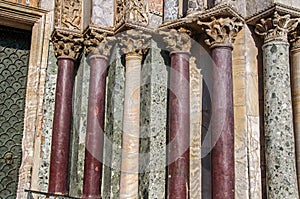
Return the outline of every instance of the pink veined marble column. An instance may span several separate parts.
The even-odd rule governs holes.
[[[169,199],[181,199],[188,198],[189,192],[189,160],[190,124],[189,80],[189,60],[190,56],[189,53],[180,51],[174,51],[170,53],[171,57],[170,83],[169,114],[170,121],[169,123],[170,127],[169,138],[169,152],[168,152],[170,164],[168,170],[169,175],[168,184],[168,193]]]
[[[51,158],[50,169],[49,186],[48,190],[50,193],[61,194],[67,194],[68,167],[69,149],[69,141],[71,124],[72,104],[73,77],[74,63],[74,59],[70,57],[59,56],[58,59],[58,71],[56,87],[55,108],[53,124],[52,137]]]
[[[139,127],[140,105],[140,94],[141,68],[142,54],[136,53],[131,53],[126,55],[125,93],[124,100],[123,126],[122,147],[121,177],[120,182],[120,199],[138,199],[138,182],[139,160],[139,135],[140,131]]]
[[[212,165],[212,195],[214,199],[227,199],[234,198],[234,127],[233,96],[232,67],[232,47],[224,45],[214,45],[212,48],[212,58],[214,62],[213,67],[213,76],[212,99],[212,115],[211,122],[212,144],[212,153],[211,157]]]
[[[89,92],[88,105],[87,128],[86,140],[85,161],[84,171],[83,194],[83,198],[89,198],[94,199],[101,198],[101,191],[102,169],[103,150],[104,128],[105,99],[106,80],[107,64],[107,57],[98,55],[94,55],[89,58],[90,62],[90,79]]]

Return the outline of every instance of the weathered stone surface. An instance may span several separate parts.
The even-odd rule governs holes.
[[[164,22],[170,21],[174,20],[178,18],[178,12],[179,14],[178,9],[178,0],[168,0],[164,1]]]
[[[120,186],[119,185],[120,181],[121,153],[122,135],[123,113],[124,94],[125,72],[125,68],[122,64],[122,60],[119,52],[119,48],[115,47],[112,54],[111,61],[109,65],[107,82],[106,103],[106,116],[105,134],[108,139],[104,139],[104,156],[103,191],[103,198],[119,199]]]
[[[94,24],[108,26],[113,26],[114,16],[114,1],[112,0],[93,0],[92,5],[92,23]]]
[[[89,66],[86,61],[86,58],[83,56],[76,74],[74,86],[74,90],[73,97],[74,95],[73,106],[73,121],[71,139],[70,176],[70,186],[69,184],[70,195],[77,197],[81,197],[83,184],[84,167],[84,163],[85,145],[87,112],[88,100],[89,82],[90,70]]]
[[[232,69],[233,81],[233,87],[234,109],[234,126],[235,124],[234,136],[235,166],[235,198],[247,198],[249,194],[248,157],[248,150],[247,129],[246,104],[246,67],[245,53],[246,49],[244,48],[245,42],[245,30],[243,29],[237,36],[233,51],[233,65]]]
[[[295,42],[294,40],[293,46],[291,52],[291,73],[292,93],[293,111],[294,127],[295,135],[296,153],[297,167],[298,173],[297,171],[298,179],[298,188],[300,184],[300,131],[300,99],[300,49],[300,45],[299,47],[300,40],[298,37]]]
[[[151,48],[146,56],[142,70],[141,95],[141,105],[140,122],[141,128],[140,137],[140,155],[139,160],[140,164],[139,185],[139,197],[152,199],[165,197],[165,186],[166,180],[165,178],[166,172],[165,168],[166,164],[166,132],[167,100],[167,84],[168,80],[167,67],[164,63],[164,58],[169,56],[161,51],[153,40],[152,42]]]
[[[201,141],[201,137],[202,115],[202,78],[201,69],[197,67],[196,61],[196,57],[191,57],[190,60],[190,174],[189,178],[190,188],[190,199],[200,199],[201,197]]]
[[[297,178],[296,173],[293,122],[290,85],[289,60],[289,46],[287,42],[277,41],[269,42],[263,46],[264,52],[264,71],[265,93],[265,130],[266,150],[268,198],[298,198]]]
[[[41,191],[46,192],[48,191],[48,182],[50,163],[51,140],[52,138],[52,128],[54,112],[55,96],[56,87],[57,69],[57,60],[54,54],[53,46],[50,42],[48,64],[46,76],[45,94],[44,99],[44,113],[42,131],[42,139],[43,141],[41,145],[41,164],[39,170],[39,186]]]
[[[258,65],[257,57],[258,55],[258,50],[251,34],[252,34],[248,27],[249,26],[245,26],[245,44],[247,47],[245,53],[245,60],[246,58],[245,67],[246,99],[247,125],[247,140],[248,156],[249,186],[250,190],[249,193],[251,199],[258,199],[262,198],[261,170],[261,165],[260,163],[261,159],[260,152],[261,154],[260,133],[260,121],[259,104],[258,71],[257,67]]]

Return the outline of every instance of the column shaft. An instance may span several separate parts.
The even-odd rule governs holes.
[[[216,45],[212,47],[212,57],[214,62],[213,67],[213,77],[212,100],[212,116],[210,124],[211,124],[212,142],[212,189],[212,195],[213,199],[234,199],[234,127],[233,96],[232,67],[232,47],[228,46],[220,46]]]
[[[88,105],[87,128],[86,141],[85,158],[84,177],[83,194],[83,198],[101,198],[101,191],[102,169],[103,150],[104,126],[105,99],[107,59],[106,57],[94,55],[95,56],[90,57],[90,79],[89,92]]]
[[[169,167],[168,191],[169,199],[182,198],[188,198],[189,192],[189,146],[190,138],[189,134],[190,130],[190,113],[189,94],[189,59],[190,55],[188,53],[176,51],[171,53],[171,62],[170,83],[169,116],[170,120],[169,145],[169,155],[168,159],[170,164]]]
[[[274,41],[274,40],[264,44],[263,49],[264,75],[264,110],[266,153],[266,164],[267,186],[267,190],[268,198],[298,198],[297,179],[296,173],[293,122],[290,84],[289,61],[289,45],[287,41]]]
[[[72,101],[73,79],[74,60],[69,57],[58,57],[58,72],[56,88],[55,107],[52,136],[51,159],[50,168],[49,187],[48,189],[50,193],[67,194],[68,167],[70,127],[71,127]]]
[[[298,187],[300,187],[300,46],[291,50],[291,72],[292,92],[293,112],[294,124],[295,138],[296,146],[297,174],[298,183]]]
[[[141,71],[141,67],[142,55],[136,53],[126,54],[126,63],[125,86],[124,106],[123,119],[122,153],[121,168],[120,191],[120,199],[138,199],[138,182],[139,160],[139,136],[140,128],[139,130],[140,108],[140,93]]]

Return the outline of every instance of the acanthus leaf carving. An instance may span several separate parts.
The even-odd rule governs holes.
[[[300,49],[300,29],[296,29],[296,30],[290,33],[290,39],[289,37],[291,44],[292,42],[292,50],[297,49],[297,50]]]
[[[167,49],[171,50],[172,51],[179,51],[190,52],[191,47],[192,45],[190,35],[191,35],[191,31],[187,29],[181,27],[181,28],[177,30],[175,29],[171,29],[168,31],[161,31],[160,34],[163,35],[163,39],[164,41],[167,45]]]
[[[81,30],[82,10],[82,0],[56,0],[55,3],[55,25],[56,27],[80,31]]]
[[[92,30],[87,34],[85,34],[85,38],[84,42],[85,50],[86,54],[93,55],[102,55],[108,57],[110,53],[113,43],[116,39],[113,37],[108,37],[107,34],[96,30]]]
[[[76,33],[58,30],[55,30],[54,34],[53,32],[52,40],[54,44],[55,54],[57,57],[64,56],[70,57],[76,60],[81,52],[83,45],[83,38],[81,34],[76,34]]]
[[[282,16],[280,16],[276,11],[273,18],[261,19],[259,23],[256,24],[256,26],[255,30],[256,34],[260,35],[264,37],[265,43],[276,40],[279,41],[283,41],[287,42],[288,40],[288,33],[296,29],[297,26],[300,20],[299,18],[291,19],[290,15],[289,14]]]
[[[150,46],[151,38],[152,38],[151,35],[148,34],[144,32],[145,31],[131,29],[122,33],[118,36],[118,40],[120,47],[121,51],[125,54],[136,54],[143,55],[149,47]]]
[[[213,21],[209,22],[205,22],[197,21],[198,25],[202,26],[203,25],[207,27],[205,30],[210,39],[205,40],[205,41],[208,46],[212,46],[217,44],[224,45],[231,45],[233,44],[238,33],[240,31],[243,26],[243,24],[238,18],[234,17],[230,18],[231,17],[223,18],[218,18],[212,17],[211,20]]]

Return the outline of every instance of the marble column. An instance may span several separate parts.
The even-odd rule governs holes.
[[[232,51],[233,47],[232,45],[237,34],[242,24],[234,18],[223,18],[215,19],[215,18],[210,22],[198,22],[199,25],[207,26],[206,32],[210,38],[206,42],[211,48],[213,62],[213,72],[212,77],[213,81],[212,90],[212,116],[210,124],[211,126],[211,134],[212,139],[211,143],[212,149],[211,157],[212,165],[212,197],[215,199],[220,199],[224,198],[229,199],[234,199],[234,184],[235,180],[234,175],[234,127],[233,96],[232,65]],[[219,30],[227,30],[225,31],[217,31]]]
[[[110,51],[109,41],[112,41],[98,31],[92,30],[85,36],[87,37],[84,43],[86,47],[86,53],[88,54],[90,66],[90,76],[89,91],[88,104],[87,127],[86,139],[85,154],[84,176],[83,185],[83,194],[82,198],[102,198],[101,195],[102,170],[103,156],[104,130],[105,97],[107,68],[107,58]]]
[[[134,199],[138,198],[138,182],[139,162],[139,158],[140,116],[140,94],[141,72],[141,67],[144,50],[150,45],[149,37],[147,37],[142,31],[130,30],[123,33],[120,37],[120,44],[122,52],[125,54],[126,58],[125,87],[123,118],[122,152],[121,167],[120,190],[120,199]]]
[[[299,188],[300,186],[300,34],[297,32],[295,32],[290,55],[291,55],[291,75],[292,95],[293,114],[294,122],[295,140],[296,150],[296,158],[297,162],[296,162],[298,185]]]
[[[162,33],[165,35],[164,40],[167,44],[167,47],[170,51],[171,63],[170,74],[169,117],[169,132],[168,155],[168,199],[179,198],[189,198],[189,164],[190,156],[189,158],[190,132],[190,111],[189,78],[189,62],[190,56],[191,40],[188,34],[188,31],[184,29],[178,31],[173,29],[168,33]]]
[[[266,146],[266,165],[267,187],[267,198],[299,198],[298,192],[296,171],[294,133],[293,128],[292,101],[291,96],[289,62],[289,44],[287,38],[289,32],[296,28],[299,19],[290,19],[290,15],[281,16],[274,12],[274,18],[262,19],[256,26],[255,32],[260,35],[264,36],[263,54],[264,76],[264,126]]]
[[[101,198],[101,191],[102,169],[103,147],[104,119],[105,97],[105,90],[107,62],[107,57],[100,55],[93,55],[89,58],[90,66],[90,81],[89,92],[88,105],[87,128],[86,140],[85,157],[84,175],[83,190],[83,198]]]
[[[48,190],[50,193],[61,194],[67,194],[68,167],[69,155],[69,143],[71,126],[72,112],[72,100],[73,80],[74,60],[78,57],[78,53],[81,48],[81,40],[80,36],[72,35],[68,33],[56,31],[53,37],[53,41],[55,46],[55,52],[58,59],[58,70],[56,88],[55,106],[53,123],[51,152],[50,163],[49,185]]]

